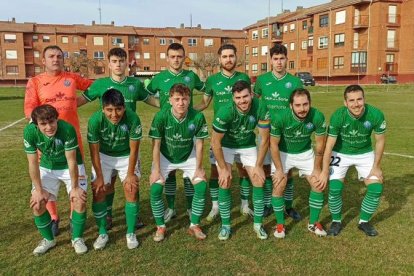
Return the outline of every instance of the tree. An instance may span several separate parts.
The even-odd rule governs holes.
[[[200,77],[202,78],[206,78],[212,74],[215,68],[219,66],[220,65],[217,56],[211,53],[205,53],[204,55],[193,60],[191,60],[192,62],[192,67],[193,67],[201,71]]]
[[[75,54],[71,56],[67,59],[69,63],[72,72],[78,73],[82,76],[84,77],[88,77],[90,72],[94,72],[94,71],[97,67],[99,63],[97,60],[88,58],[86,54],[80,53],[82,54],[75,55]]]

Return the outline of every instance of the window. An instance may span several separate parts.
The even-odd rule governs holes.
[[[118,37],[117,37],[112,37],[112,45],[115,46],[121,46],[122,43],[123,45],[122,38]]]
[[[39,66],[35,66],[34,69],[35,74],[40,74],[41,72],[41,67]]]
[[[34,58],[40,58],[40,52],[36,50],[32,53],[34,53]]]
[[[290,26],[290,32],[293,32],[295,29],[295,23],[291,23]]]
[[[267,63],[261,63],[261,71],[262,73],[267,72]]]
[[[135,52],[134,55],[135,60],[136,59],[140,59],[140,52]]]
[[[95,51],[94,54],[94,59],[99,60],[103,60],[104,58],[104,52],[102,51]]]
[[[325,56],[325,58],[318,58],[317,61],[317,69],[326,69],[327,67],[328,60]]]
[[[395,55],[393,54],[386,54],[386,62],[389,63],[394,63]]]
[[[266,56],[266,55],[268,52],[268,46],[262,46],[261,49],[261,56]]]
[[[62,36],[61,38],[61,42],[64,44],[68,44],[69,38],[66,36]]]
[[[367,52],[352,52],[351,57],[351,67],[354,68],[361,68],[361,67],[366,69],[367,63]],[[360,69],[359,71],[361,71]]]
[[[395,42],[396,30],[388,30],[387,33],[387,48],[395,48]]]
[[[146,59],[150,59],[150,53],[146,52],[145,54],[144,52],[143,58]]]
[[[295,50],[295,44],[296,43],[292,42],[290,44],[290,49],[291,51]]]
[[[319,18],[319,26],[322,27],[327,27],[329,23],[329,15],[327,14],[323,14],[325,15],[320,15]]]
[[[104,74],[105,72],[105,67],[101,66],[95,66],[94,69],[94,73],[95,75]]]
[[[333,68],[336,69],[340,69],[344,68],[344,57],[342,56],[337,56],[339,57],[334,57],[333,60]]]
[[[11,66],[6,66],[6,74],[9,75],[17,75],[19,74],[19,70],[18,66],[13,65]]]
[[[160,53],[160,59],[166,59],[166,53]]]
[[[394,63],[395,57],[395,55],[393,54],[386,54],[386,58],[385,71],[389,71],[393,72],[396,71],[396,64]]]
[[[189,53],[188,56],[192,61],[197,60],[197,53]]]
[[[150,71],[150,67],[148,66],[144,66],[143,69],[145,71]]]
[[[258,56],[258,51],[257,47],[252,47],[252,56]]]
[[[149,45],[150,43],[149,38],[143,38],[143,45]]]
[[[313,37],[309,37],[308,42],[308,47],[313,47]]]
[[[258,70],[258,65],[256,64],[252,64],[252,72],[253,74],[257,74]]]
[[[248,72],[249,70],[249,65],[247,62],[245,65],[245,71]]]
[[[43,38],[43,42],[50,42],[50,37],[46,35],[44,35]]]
[[[397,6],[393,5],[389,5],[391,6],[388,6],[388,23],[397,23]]]
[[[197,39],[195,38],[188,38],[188,46],[197,46]]]
[[[329,48],[328,47],[328,37],[324,36],[325,37],[320,37],[319,40],[318,48],[321,49]]]
[[[73,44],[74,43],[78,43],[78,36],[73,36],[72,39]]]
[[[306,30],[308,25],[307,24],[307,20],[303,20],[305,21],[302,21],[302,30]]]
[[[245,53],[246,59],[249,55],[249,47],[247,46],[245,46]]]
[[[211,38],[207,39],[204,39],[204,45],[205,47],[209,47],[213,46],[213,39]]]
[[[160,38],[159,40],[159,44],[162,45],[166,45],[166,39],[164,38]]]
[[[295,67],[295,65],[294,61],[289,61],[289,69],[294,69]]]
[[[15,50],[7,50],[5,51],[6,55],[6,59],[17,59],[17,51]]]
[[[258,30],[254,30],[253,32],[252,30],[252,40],[254,40],[258,39]]]
[[[65,58],[69,58],[69,52],[67,51],[63,51],[63,57]]]
[[[93,37],[93,44],[97,46],[102,46],[103,44],[103,37]]]
[[[345,38],[345,34],[343,33],[339,34],[335,34],[334,39],[334,46],[337,47],[344,46]]]
[[[4,42],[7,43],[15,43],[16,41],[16,34],[4,34]]]
[[[34,35],[32,36],[33,42],[37,42],[39,38],[38,35]]]
[[[168,43],[170,46],[173,42],[174,44],[174,39],[170,38],[172,39],[168,39]]]
[[[335,23],[336,24],[341,24],[345,23],[346,17],[346,12],[347,11],[344,10],[336,12]]]
[[[354,49],[358,49],[359,45],[359,33],[354,33],[353,46]]]
[[[287,32],[288,26],[286,25],[283,26],[283,31],[284,33]]]
[[[301,48],[302,50],[306,50],[308,46],[308,42],[309,41],[306,40],[302,41]]]
[[[263,30],[262,28],[262,38],[267,38],[268,36],[268,28],[264,28]]]

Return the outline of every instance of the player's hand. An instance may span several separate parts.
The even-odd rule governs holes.
[[[124,187],[131,192],[135,191],[134,190],[138,191],[138,177],[134,174],[128,174],[125,179],[123,183],[124,183]]]
[[[158,182],[165,183],[165,179],[164,179],[159,171],[153,170],[151,173],[151,174],[149,178],[150,184],[152,184]]]
[[[282,182],[287,180],[287,178],[286,174],[283,173],[282,170],[276,170],[272,177],[273,186],[276,187],[280,185]]]
[[[383,180],[383,173],[381,169],[382,168],[377,167],[373,167],[370,172],[371,173],[367,176],[366,180],[367,178],[368,180],[372,177],[376,177],[382,184]]]
[[[315,183],[316,185],[314,186],[320,190],[324,190],[327,186],[327,185],[329,178],[329,171],[326,171],[322,170],[319,175]]]
[[[230,172],[227,168],[227,165],[226,167],[222,169],[218,166],[217,167],[219,175],[219,186],[225,188],[229,188],[232,179],[231,170]]]
[[[266,176],[265,178],[265,174],[262,166],[255,166],[253,169],[253,177],[257,179],[259,182],[264,183]]]
[[[70,194],[70,198],[71,202],[74,202],[75,199],[77,199],[81,202],[86,204],[87,194],[84,190],[79,187],[74,187],[76,188],[72,188]]]
[[[42,201],[47,202],[49,197],[49,193],[45,190],[43,189],[37,190],[35,189],[32,193],[32,195],[30,201],[30,208],[34,208],[37,204],[37,208],[39,208]]]
[[[104,184],[103,178],[98,176],[92,184],[92,189],[94,190],[95,194],[104,193],[106,192],[106,186]]]
[[[193,180],[193,183],[200,181],[201,178],[202,180],[206,181],[206,174],[204,168],[197,168],[194,174],[194,176],[192,180]]]

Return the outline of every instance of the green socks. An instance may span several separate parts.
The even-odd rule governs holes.
[[[98,227],[99,234],[107,234],[106,225],[107,208],[106,203],[107,205],[106,201],[102,201],[104,202],[93,202],[92,205],[92,209],[95,219],[96,223]]]
[[[81,238],[83,235],[84,230],[85,226],[86,218],[86,211],[82,212],[84,213],[79,213],[74,210],[72,212],[72,228],[73,226],[72,233],[72,240],[74,240],[77,238]]]
[[[209,187],[210,191],[211,201],[218,201],[219,188],[218,179],[210,179],[209,183]]]
[[[205,196],[207,188],[207,183],[204,181],[200,181],[200,182],[194,185],[194,196],[192,201],[192,205],[191,209],[192,209],[191,219],[191,223],[196,225],[200,223],[200,220],[202,215],[204,211],[205,203]]]
[[[106,194],[105,199],[106,203],[107,215],[111,217],[112,217],[112,209],[114,198],[115,192],[108,194]]]
[[[285,205],[285,201],[284,197],[272,197],[272,204],[276,220],[277,224],[285,224],[285,218],[284,213]]]
[[[42,237],[50,241],[55,239],[54,238],[51,226],[51,217],[48,211],[45,211],[42,215],[38,216],[34,216],[34,220],[35,224],[39,231]]]
[[[164,221],[164,203],[162,197],[163,188],[164,188],[162,184],[157,183],[153,183],[150,188],[150,199],[151,207],[155,221],[157,226],[162,226],[165,224]]]
[[[222,225],[226,226],[230,226],[231,225],[230,221],[231,207],[231,191],[232,190],[228,189],[219,188],[218,193],[219,206],[219,210],[222,222]]]
[[[184,185],[184,189],[187,202],[187,209],[191,209],[192,207],[193,197],[195,192],[194,189],[193,185],[191,182],[190,178],[186,177],[184,178],[183,179]]]
[[[240,198],[243,200],[247,200],[249,199],[250,189],[251,183],[249,178],[241,177],[240,179],[239,177],[240,193]]]
[[[270,207],[271,205],[272,193],[273,187],[272,178],[270,177],[266,177],[264,184],[263,190],[264,192],[264,204],[266,207]]]
[[[310,213],[309,224],[313,224],[319,221],[319,217],[321,210],[323,206],[324,199],[324,195],[322,192],[318,192],[311,190],[309,197],[309,203]]]
[[[167,201],[168,207],[169,208],[171,209],[175,209],[175,204],[176,186],[176,176],[174,175],[172,176],[168,176],[165,183],[165,193]]]
[[[260,225],[263,221],[264,205],[264,192],[263,187],[254,187],[253,185],[253,198],[254,218],[254,223],[259,223]]]
[[[329,208],[332,218],[332,220],[337,222],[341,222],[342,198],[343,183],[339,180],[335,179],[336,180],[330,180],[329,183],[329,189],[328,204]]]
[[[293,205],[293,188],[294,190],[293,178],[288,178],[284,194],[285,205],[286,209],[291,209]]]
[[[367,191],[365,196],[362,202],[361,208],[360,219],[362,221],[368,222],[371,218],[373,214],[377,209],[379,205],[383,189],[383,185],[380,183],[374,183],[367,185]]]
[[[135,231],[135,228],[136,220],[138,212],[138,203],[136,202],[126,202],[125,205],[125,212],[127,228],[127,234],[136,232]]]

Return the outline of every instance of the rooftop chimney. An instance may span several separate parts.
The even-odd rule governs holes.
[[[181,23],[180,26],[180,28],[184,28],[184,23]]]
[[[111,25],[114,26],[114,21],[111,21]]]
[[[93,27],[95,24],[95,20],[93,20],[92,23]]]

